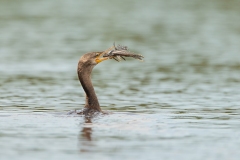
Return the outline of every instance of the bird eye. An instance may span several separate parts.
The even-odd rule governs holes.
[[[96,56],[99,56],[100,53],[96,53]]]

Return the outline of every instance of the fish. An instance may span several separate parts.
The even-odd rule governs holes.
[[[113,45],[114,46],[110,48],[103,52],[107,52],[102,56],[105,57],[109,57],[109,59],[113,59],[119,62],[119,61],[123,60],[127,60],[123,57],[131,57],[135,59],[137,59],[141,61],[143,61],[143,57],[144,58],[142,55],[133,53],[129,51],[127,46],[123,46],[121,45],[115,46],[115,42]]]

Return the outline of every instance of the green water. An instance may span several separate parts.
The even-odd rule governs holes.
[[[94,159],[100,160],[117,159],[134,159],[153,160],[157,159],[206,160],[238,160],[240,156],[240,49],[240,1],[236,0],[189,1],[185,0],[111,1],[44,0],[40,1],[34,0],[0,0],[0,159],[6,160],[21,159]],[[102,109],[111,111],[115,113],[107,116],[99,116],[87,124],[82,116],[68,116],[64,114],[71,110],[83,108],[85,101],[84,93],[77,78],[76,69],[80,56],[87,52],[94,51],[101,51],[111,47],[114,41],[118,44],[127,45],[131,51],[141,54],[145,57],[144,62],[129,59],[120,63],[113,60],[105,61],[94,68],[92,78]]]

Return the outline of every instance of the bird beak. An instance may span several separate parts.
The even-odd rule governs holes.
[[[98,57],[97,55],[97,59],[96,57],[95,61],[97,64],[105,60],[110,59],[107,57],[100,57],[105,54],[105,50],[104,52],[100,53]]]

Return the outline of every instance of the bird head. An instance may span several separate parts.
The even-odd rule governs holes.
[[[103,61],[108,59],[108,57],[102,57],[103,54],[105,54],[104,50],[103,52],[93,52],[87,53],[85,54],[81,57],[79,62],[83,64],[88,65],[94,66]]]
[[[106,60],[110,58],[105,56],[104,58],[103,56],[114,48],[114,45],[113,47],[106,49],[108,50],[97,52],[93,52],[87,53],[85,54],[81,57],[79,62],[87,65],[92,65],[94,66],[101,62]]]

